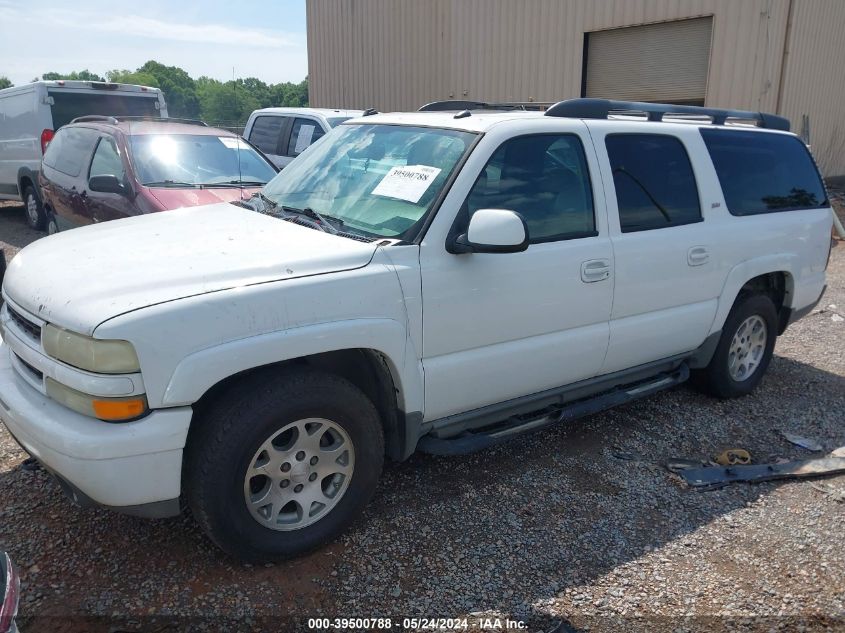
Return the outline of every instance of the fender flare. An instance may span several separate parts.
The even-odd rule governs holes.
[[[352,349],[366,349],[376,351],[384,357],[392,376],[400,409],[407,412],[422,411],[424,383],[421,364],[403,325],[394,319],[362,318],[293,328],[231,341],[193,353],[181,360],[174,370],[164,391],[161,406],[166,407],[193,405],[211,388],[226,379],[245,371],[281,362],[328,352]]]
[[[24,179],[30,180],[33,184],[36,194],[43,203],[43,198],[41,193],[39,179],[39,171],[30,168],[22,165],[18,170],[16,184],[17,182],[20,197],[23,201],[24,189],[22,183]]]
[[[779,253],[764,256],[740,262],[729,272],[720,294],[716,313],[709,334],[720,331],[742,287],[750,280],[759,276],[771,273],[782,272],[786,278],[786,284],[784,302],[784,307],[792,307],[792,300],[794,296],[794,279],[800,264],[798,256],[793,254]]]

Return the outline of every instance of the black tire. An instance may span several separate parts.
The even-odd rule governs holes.
[[[23,197],[26,222],[29,227],[35,230],[42,230],[46,224],[46,217],[42,203],[33,185],[28,185],[24,188]]]
[[[213,542],[232,556],[247,562],[272,562],[298,556],[334,539],[359,516],[375,491],[381,473],[384,456],[384,438],[379,416],[372,402],[355,386],[341,377],[305,368],[260,372],[237,384],[203,410],[188,440],[184,476],[185,497],[198,523]],[[354,448],[354,468],[344,493],[329,511],[315,522],[299,529],[280,531],[264,526],[250,513],[245,499],[244,478],[256,452],[266,440],[289,423],[308,418],[322,418],[333,421],[346,432]]]
[[[726,399],[744,396],[752,392],[759,383],[766,371],[772,356],[777,336],[778,319],[775,305],[768,296],[758,294],[739,296],[727,318],[717,348],[708,366],[695,372],[693,376],[693,384],[710,394],[720,398]],[[729,369],[732,341],[740,326],[748,319],[754,316],[760,317],[766,325],[766,340],[762,355],[757,365],[749,375],[740,380],[733,378]]]

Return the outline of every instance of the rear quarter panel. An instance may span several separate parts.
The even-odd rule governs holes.
[[[774,272],[783,272],[786,276],[786,291],[784,306],[794,309],[800,309],[813,303],[818,299],[825,285],[825,269],[830,241],[832,218],[830,207],[821,209],[789,211],[749,216],[730,216],[725,220],[724,245],[735,263],[729,271],[720,298],[711,333],[721,329],[735,300],[744,284],[755,277]]]

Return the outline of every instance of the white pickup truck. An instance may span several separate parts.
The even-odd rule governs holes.
[[[175,515],[185,501],[204,530],[222,549],[244,560],[275,560],[307,551],[335,537],[361,512],[376,487],[384,457],[403,460],[418,449],[448,455],[477,450],[510,437],[654,393],[689,378],[720,398],[752,392],[769,365],[776,337],[820,300],[830,251],[831,214],[824,186],[808,150],[780,117],[759,113],[575,99],[540,112],[479,110],[465,104],[434,104],[426,112],[376,115],[343,123],[313,145],[244,206],[221,204],[129,219],[49,237],[28,246],[10,263],[3,287],[0,416],[16,440],[51,472],[75,501],[151,517]]]

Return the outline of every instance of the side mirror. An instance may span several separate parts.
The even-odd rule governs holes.
[[[447,250],[452,253],[511,253],[525,251],[528,247],[528,230],[524,218],[515,211],[500,209],[480,209],[473,214],[470,220],[467,232],[457,237]]]
[[[113,193],[123,195],[127,195],[127,190],[123,183],[114,175],[100,175],[91,177],[88,184],[91,191],[106,193]]]

